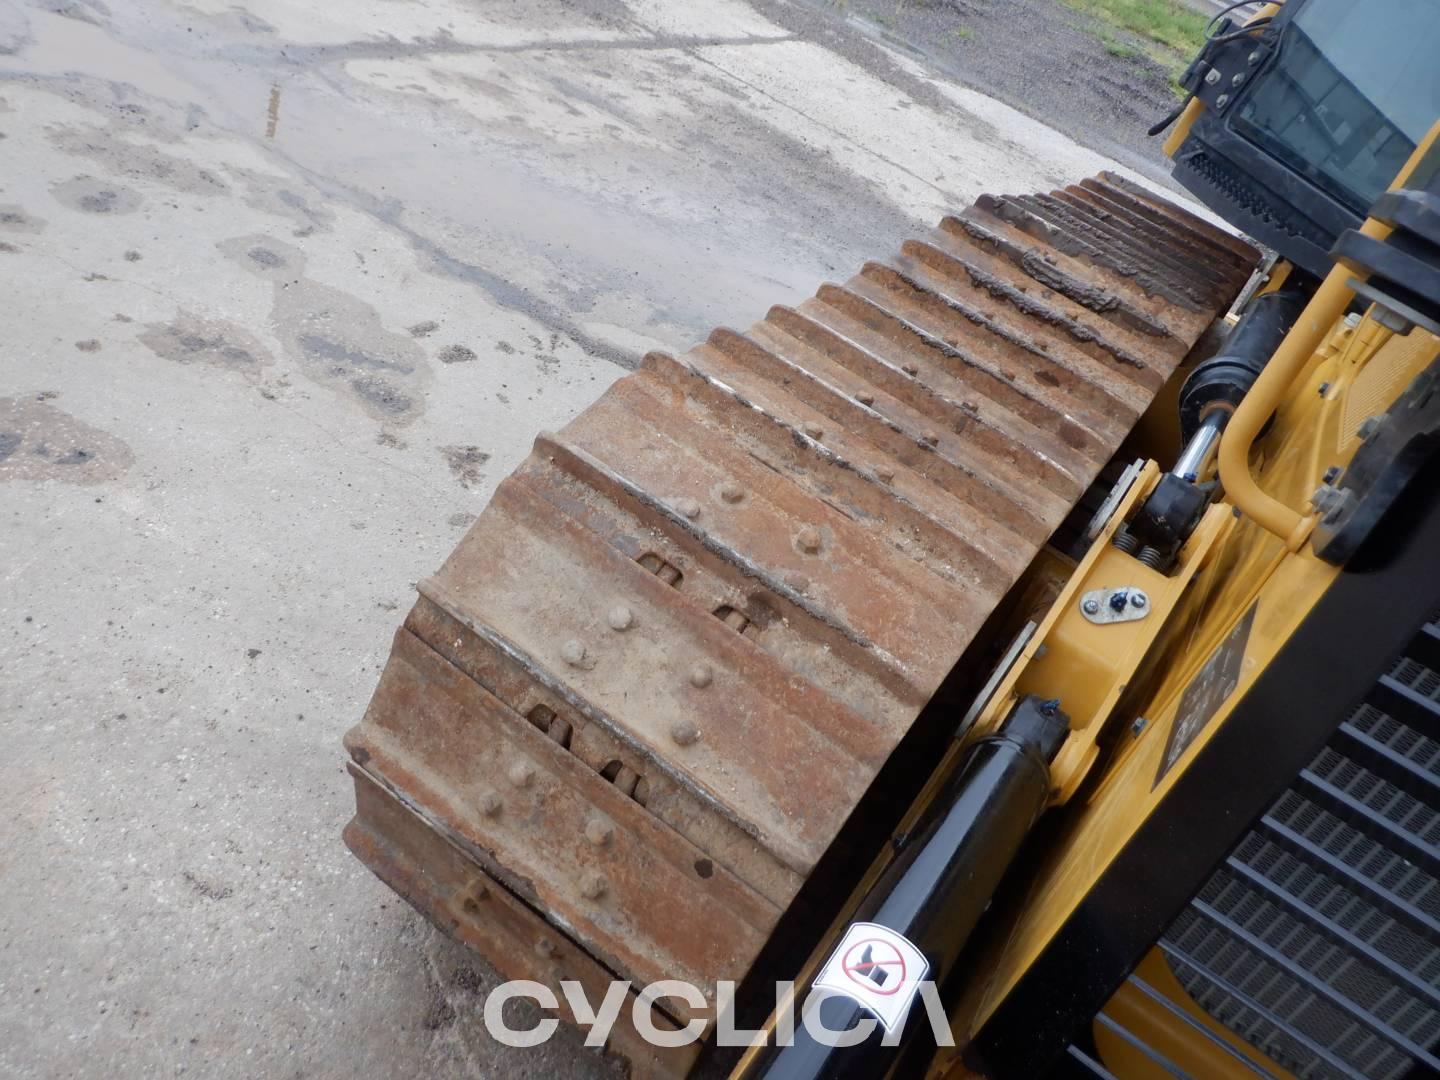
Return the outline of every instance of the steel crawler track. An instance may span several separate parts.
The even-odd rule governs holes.
[[[481,950],[505,976],[545,982],[684,979],[713,994],[716,979],[740,979],[869,782],[990,613],[1094,478],[1197,338],[1241,288],[1258,254],[1247,245],[1122,179],[1108,174],[1048,195],[981,198],[973,207],[795,308],[778,307],[744,333],[721,329],[680,359],[654,353],[559,433],[542,435],[438,573],[423,583],[364,719],[347,737],[358,802],[346,841],[372,869],[444,929]],[[653,1049],[621,1023],[611,1041],[640,1074],[683,1072],[694,1051]],[[683,1001],[666,999],[677,1023],[691,1018]]]

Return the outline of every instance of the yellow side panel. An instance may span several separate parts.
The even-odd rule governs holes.
[[[1006,939],[990,943],[991,954],[975,966],[989,975],[970,986],[952,1015],[958,1030],[976,1031],[1042,951],[1145,818],[1155,809],[1193,758],[1227,720],[1235,706],[1340,572],[1314,556],[1308,543],[1289,555],[1280,541],[1247,519],[1240,519],[1217,557],[1196,577],[1122,706],[1124,731],[1098,779],[1070,805],[1066,823],[1042,861]],[[1277,414],[1256,474],[1266,491],[1292,507],[1304,507],[1326,469],[1345,466],[1361,444],[1355,430],[1366,417],[1383,413],[1412,379],[1440,355],[1440,340],[1420,329],[1396,338],[1368,318],[1355,326],[1337,325],[1296,381]],[[1234,687],[1207,723],[1172,740],[1186,689],[1221,648],[1244,649]]]

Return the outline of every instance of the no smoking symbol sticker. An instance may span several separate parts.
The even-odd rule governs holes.
[[[895,930],[875,923],[858,922],[850,925],[816,979],[814,986],[853,1000],[874,1014],[888,1032],[902,1025],[929,967],[926,957],[906,938]]]
[[[879,938],[870,938],[852,945],[842,960],[843,970],[848,977],[869,992],[887,996],[895,994],[905,985],[906,964],[898,949],[890,941]]]

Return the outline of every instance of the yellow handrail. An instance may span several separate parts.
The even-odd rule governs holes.
[[[1300,512],[1262,491],[1250,468],[1250,455],[1254,440],[1293,382],[1355,296],[1349,280],[1364,277],[1338,264],[1332,269],[1234,413],[1223,434],[1218,457],[1219,474],[1228,499],[1247,517],[1286,542],[1288,550],[1297,550],[1310,530],[1312,516]],[[1439,121],[1417,147],[1392,184],[1391,191],[1401,187],[1440,134]],[[1366,219],[1360,231],[1365,235],[1382,241],[1393,230],[1375,219]]]

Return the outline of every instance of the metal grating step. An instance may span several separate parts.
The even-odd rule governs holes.
[[[1180,984],[1211,1016],[1275,1064],[1301,1078],[1387,1080],[1440,1073],[1440,743],[1428,721],[1440,708],[1435,623],[1427,625],[1360,706],[1236,848],[1157,943]],[[1099,1020],[1172,1076],[1185,1073],[1102,1014]],[[1093,1075],[1107,1076],[1102,1065],[1075,1049],[1071,1066],[1094,1063]],[[1234,1047],[1203,1025],[1191,1025],[1234,1056]],[[1265,1061],[1238,1061],[1249,1074],[1269,1075]],[[1167,998],[1155,1003],[1182,1014]]]

